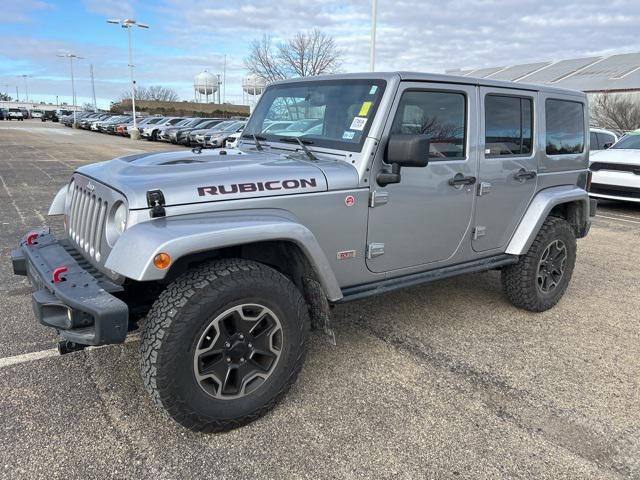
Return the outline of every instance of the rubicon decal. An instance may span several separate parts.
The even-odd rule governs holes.
[[[277,180],[262,182],[252,182],[224,185],[197,187],[198,196],[218,195],[255,192],[284,190],[288,190],[310,188],[316,187],[317,183],[315,178],[309,178],[307,179],[297,179]]]

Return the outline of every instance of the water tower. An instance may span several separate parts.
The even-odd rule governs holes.
[[[252,111],[258,98],[263,92],[266,86],[266,82],[265,79],[255,74],[248,74],[243,80],[242,86],[243,92],[243,104],[248,104],[250,107]]]
[[[201,102],[209,103],[209,97],[211,94],[211,102],[215,101],[215,93],[218,92],[218,103],[220,103],[219,80],[217,76],[205,70],[204,71],[196,75],[194,79],[194,93],[196,102]]]

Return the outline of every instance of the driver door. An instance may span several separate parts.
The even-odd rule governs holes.
[[[413,267],[417,270],[436,267],[448,263],[461,250],[471,223],[477,168],[477,139],[476,103],[477,93],[475,86],[414,82],[404,82],[400,87],[373,166],[371,175],[372,195],[369,212],[367,258],[366,262],[369,269],[377,273],[409,268]],[[376,182],[377,173],[390,169],[384,162],[387,141],[390,134],[420,134],[428,134],[431,141],[428,166],[420,168],[401,168],[401,182],[380,187]]]

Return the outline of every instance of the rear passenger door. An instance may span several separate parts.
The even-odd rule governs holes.
[[[504,248],[509,240],[536,190],[537,176],[535,107],[538,92],[482,87],[480,91],[481,112],[480,153],[479,177],[472,243],[473,250],[479,252],[495,249]]]

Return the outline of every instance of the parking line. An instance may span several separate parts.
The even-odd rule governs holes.
[[[640,224],[640,221],[636,221],[619,218],[606,216],[602,215],[596,215],[596,217],[600,218],[604,218],[612,220],[616,220],[619,221],[632,223],[636,224]]]
[[[48,349],[39,351],[22,354],[9,357],[0,358],[0,369],[18,364],[26,363],[52,357],[57,357],[61,356],[57,349]],[[125,343],[127,343],[140,340],[140,334],[133,334],[126,337]],[[88,347],[84,350],[87,351],[103,348],[111,346],[112,345],[103,345],[105,346],[92,347]]]
[[[8,357],[0,358],[0,369],[6,367],[18,364],[29,362],[59,355],[58,350],[56,349],[50,349],[34,352]]]
[[[605,210],[605,213],[618,217],[631,218],[631,219],[640,220],[640,216],[634,216],[630,215],[620,214],[616,212],[612,212],[608,211]]]

